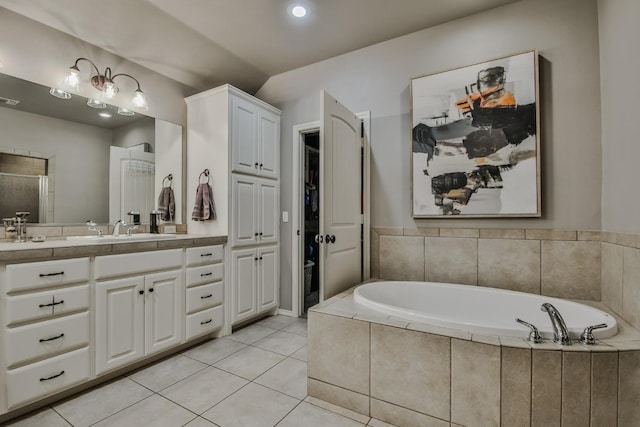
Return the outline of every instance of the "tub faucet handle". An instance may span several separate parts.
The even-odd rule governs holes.
[[[526,326],[530,328],[531,330],[528,337],[528,341],[535,343],[541,343],[542,339],[536,326],[518,318],[516,318],[515,321]]]
[[[593,325],[586,327],[580,337],[580,342],[587,345],[595,345],[596,341],[592,333],[593,330],[605,328],[608,326],[606,323],[601,323],[603,324]]]

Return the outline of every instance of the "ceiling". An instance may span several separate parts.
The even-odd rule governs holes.
[[[0,6],[64,32],[200,91],[225,83],[230,83],[250,93],[255,93],[271,76],[387,40],[519,0],[109,0],[0,0]],[[304,19],[295,19],[286,11],[294,2],[306,5],[310,12]]]

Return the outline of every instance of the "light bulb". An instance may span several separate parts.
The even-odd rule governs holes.
[[[134,106],[139,109],[146,110],[148,110],[148,106],[146,98],[143,93],[140,89],[136,89],[134,97],[132,101]]]
[[[71,98],[71,94],[63,90],[56,88],[52,87],[49,92],[52,96],[62,99],[69,99]]]
[[[135,115],[135,112],[132,111],[121,107],[119,107],[117,111],[118,114],[124,116],[131,116]]]
[[[64,81],[63,85],[66,89],[73,90],[79,93],[80,89],[79,85],[80,81],[79,70],[77,67],[73,66],[74,67],[70,67],[69,71]]]
[[[104,92],[106,99],[110,99],[114,97],[118,91],[118,89],[113,82],[113,81],[108,80],[104,82],[104,84],[102,90]]]
[[[300,5],[295,5],[291,10],[292,15],[298,18],[301,18],[307,15],[307,11],[305,7]]]

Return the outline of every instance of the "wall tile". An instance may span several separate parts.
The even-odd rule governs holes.
[[[535,240],[485,239],[478,239],[478,285],[527,292],[540,294],[540,268],[541,256],[540,242]]]
[[[363,394],[369,395],[370,331],[370,323],[313,312],[309,312],[308,323],[308,377],[339,386]]]
[[[466,426],[488,427],[500,425],[501,369],[501,347],[455,339],[451,340],[451,421]]]
[[[562,427],[577,427],[588,426],[590,421],[590,384],[591,354],[584,352],[563,352],[562,367]]]
[[[397,280],[412,280],[423,281],[425,260],[424,253],[424,237],[396,236],[392,236],[380,235],[380,244],[379,277],[384,279]]]
[[[592,426],[617,426],[618,377],[618,353],[592,353],[591,384],[591,409],[590,413]]]
[[[618,426],[637,426],[640,419],[640,351],[625,351],[619,353],[619,388],[618,411]]]
[[[448,420],[450,413],[450,338],[380,325],[371,324],[371,397],[439,418]]]
[[[599,231],[578,231],[577,234],[577,239],[581,241],[596,241],[600,242],[601,240],[601,232]]]
[[[530,425],[531,411],[531,350],[516,348],[502,347],[502,356],[501,391],[502,400],[501,405],[501,426],[526,426]]]
[[[561,425],[561,390],[562,352],[558,351],[545,351],[541,350],[532,352],[532,406],[531,427],[552,427]]]
[[[638,236],[634,234],[620,233],[615,233],[615,240],[617,244],[623,246],[632,248],[636,248],[637,246],[637,242]]]
[[[370,258],[372,259],[379,260],[379,233],[372,227],[370,231]]]
[[[577,240],[577,231],[553,230],[548,230],[526,229],[526,239],[541,240],[552,240],[573,241]]]
[[[525,229],[479,229],[479,237],[486,239],[525,239]]]
[[[600,301],[600,271],[601,251],[599,242],[592,242],[542,241],[542,269],[541,292],[544,295],[566,298]]]
[[[387,422],[399,427],[450,427],[449,422],[441,420],[404,408],[372,398],[370,403],[371,407],[371,416],[376,419]]]
[[[399,236],[403,235],[403,228],[401,227],[374,227],[374,229],[380,236],[385,235],[392,235]]]
[[[440,237],[444,237],[467,238],[478,238],[480,233],[479,229],[465,228],[440,228]]]
[[[602,302],[618,314],[622,315],[622,286],[623,263],[624,249],[620,246],[608,243],[601,243],[601,294]]]
[[[440,234],[440,228],[424,228],[420,227],[422,228],[417,228],[413,229],[407,228],[404,229],[404,236],[419,236],[438,237]]]
[[[307,388],[308,395],[361,414],[369,416],[369,396],[355,392],[316,380],[308,377]]]
[[[622,317],[634,327],[640,329],[640,249],[624,248],[623,265],[622,290]]]
[[[429,281],[475,285],[477,284],[477,260],[478,254],[477,239],[457,238],[433,238],[427,237],[425,240],[425,280]]]

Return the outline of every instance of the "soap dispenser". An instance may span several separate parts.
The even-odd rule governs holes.
[[[161,212],[157,210],[154,210],[150,212],[150,233],[158,234],[159,230],[158,226],[161,218]]]

